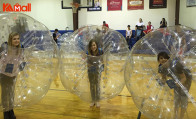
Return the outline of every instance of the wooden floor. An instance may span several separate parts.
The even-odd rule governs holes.
[[[15,113],[17,117],[17,119],[136,119],[138,114],[138,110],[134,104],[132,100],[132,98],[127,89],[125,87],[124,89],[120,95],[112,99],[106,100],[104,100],[100,102],[101,106],[100,109],[96,108],[90,108],[88,103],[81,100],[76,96],[72,94],[65,90],[61,83],[59,79],[59,77],[57,77],[57,82],[59,85],[59,87],[56,87],[55,83],[53,82],[50,89],[45,97],[38,103],[37,104],[27,108],[17,108],[15,109]],[[0,119],[3,119],[3,115],[4,114],[0,113]],[[143,114],[141,118],[142,119],[147,119]]]

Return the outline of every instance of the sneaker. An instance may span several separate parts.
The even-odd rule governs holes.
[[[96,107],[99,108],[100,108],[100,103],[98,102],[96,102]]]
[[[92,107],[96,104],[94,102],[90,104],[90,107]]]
[[[9,111],[9,115],[10,119],[16,119],[16,117],[14,113],[13,109]]]
[[[9,115],[9,111],[5,111],[7,112],[4,112],[4,119],[10,119]]]

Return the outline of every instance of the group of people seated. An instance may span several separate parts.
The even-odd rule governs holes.
[[[145,27],[144,23],[141,18],[140,18],[135,27],[135,37],[134,37],[136,41],[136,42],[144,36],[150,32],[155,28],[153,27],[155,26],[151,25],[151,21],[149,21],[147,26]],[[128,25],[126,31],[126,40],[129,46],[129,48],[131,47],[130,44],[132,44],[131,38],[132,36],[132,31],[130,27],[130,25]],[[162,28],[167,27],[167,23],[165,19],[166,18],[162,18],[162,21],[160,23],[160,28]]]
[[[144,36],[150,32],[155,28],[153,27],[155,26],[151,25],[151,21],[149,21],[147,26],[144,25],[144,23],[141,18],[140,18],[135,27],[135,36],[134,34],[135,38],[134,36],[136,42]],[[128,25],[126,31],[126,40],[129,47],[129,49],[131,49],[131,45],[132,43],[131,39],[132,35],[132,31],[130,27],[132,26]],[[58,29],[55,29],[55,32],[53,34],[53,38],[56,43],[57,43],[58,38],[61,34],[58,31]],[[102,29],[103,33],[107,33],[106,32],[109,27],[109,25],[105,22],[107,21],[103,21]],[[162,18],[162,21],[160,23],[160,28],[162,28],[167,27],[167,23],[165,19],[166,18]]]

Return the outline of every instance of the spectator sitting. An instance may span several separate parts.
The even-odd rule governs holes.
[[[103,23],[102,27],[103,33],[106,33],[107,29],[108,31],[109,26],[104,20]]]
[[[162,21],[160,23],[160,28],[164,28],[167,27],[167,23],[165,19],[166,18],[162,18]]]
[[[143,35],[143,29],[145,25],[144,24],[141,18],[140,18],[138,23],[137,23],[135,27],[136,35],[135,36],[137,42]]]
[[[142,32],[145,34],[145,35],[152,31],[154,28],[151,24],[151,22],[149,20],[147,27],[147,29]]]

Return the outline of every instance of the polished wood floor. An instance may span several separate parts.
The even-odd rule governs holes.
[[[56,81],[59,86],[57,87],[54,81],[52,84],[50,89],[45,97],[38,103],[37,104],[27,108],[17,108],[15,109],[15,113],[17,117],[17,119],[136,119],[138,114],[138,110],[134,104],[132,100],[132,98],[127,89],[125,87],[124,89],[120,95],[112,99],[106,100],[104,100],[100,102],[101,106],[100,109],[96,108],[90,108],[88,103],[81,100],[76,96],[72,94],[65,90],[61,83],[59,79],[59,77],[57,77]],[[0,119],[3,119],[3,115],[4,114],[0,113]],[[148,119],[142,115],[141,119]]]
[[[80,99],[75,95],[70,93],[63,87],[59,78],[59,76],[57,76],[55,81],[51,85],[50,89],[44,98],[39,102],[37,104],[27,108],[17,108],[15,109],[15,113],[17,117],[17,119],[137,119],[138,114],[138,110],[135,105],[130,94],[126,88],[126,86],[124,89],[118,96],[112,99],[106,100],[104,100],[100,102],[101,106],[100,108],[90,108],[89,103],[85,102]],[[192,110],[192,114],[189,114],[190,119],[194,119],[195,115],[195,110]],[[195,85],[192,86],[191,90],[192,94],[196,94],[195,91]],[[148,118],[143,115],[142,114],[141,119],[146,119]],[[3,113],[0,113],[0,119],[3,119]],[[195,84],[195,80],[194,79],[194,83],[192,84]],[[195,109],[196,108],[192,108],[190,109]],[[193,71],[195,72],[195,68]],[[56,85],[54,84],[58,84],[58,86]]]

